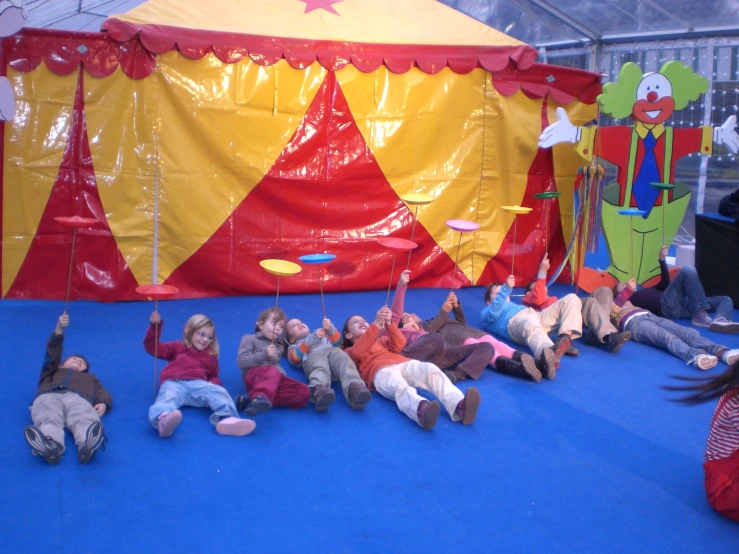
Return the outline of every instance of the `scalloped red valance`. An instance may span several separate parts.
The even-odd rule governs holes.
[[[125,74],[134,79],[146,78],[156,68],[156,55],[173,50],[190,59],[199,59],[212,52],[223,63],[235,63],[247,57],[259,65],[271,65],[284,58],[295,69],[303,69],[316,61],[329,71],[337,71],[350,63],[363,72],[372,72],[384,64],[392,73],[404,73],[415,67],[429,74],[437,73],[446,67],[457,73],[468,73],[477,67],[492,72],[492,82],[498,92],[508,97],[520,89],[528,96],[537,99],[549,93],[555,101],[565,105],[575,98],[591,105],[601,90],[600,75],[581,70],[535,63],[536,50],[529,46],[489,47],[377,44],[307,40],[210,32],[159,26],[140,27],[114,19],[108,19],[102,27],[108,33],[85,33],[26,28],[16,35],[3,39],[3,56],[7,65],[18,71],[32,71],[43,61],[52,72],[64,75],[73,73],[81,64],[90,75],[104,78],[120,67]]]

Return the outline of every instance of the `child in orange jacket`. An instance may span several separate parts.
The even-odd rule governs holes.
[[[392,311],[385,305],[377,313],[373,323],[369,324],[359,315],[351,316],[346,322],[343,329],[344,344],[346,351],[358,367],[361,376],[367,385],[389,399],[394,400],[401,411],[425,430],[432,430],[440,413],[440,404],[437,400],[429,401],[419,396],[414,386],[431,392],[440,399],[453,421],[461,421],[465,425],[473,424],[480,402],[480,394],[476,388],[470,387],[465,396],[439,368],[431,363],[408,359],[400,354],[406,344],[405,338],[392,320]],[[386,336],[379,337],[383,326],[387,332]]]

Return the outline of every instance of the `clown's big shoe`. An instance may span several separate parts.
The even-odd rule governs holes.
[[[622,205],[618,205],[619,193],[619,184],[612,184],[604,188],[604,198],[602,206],[602,226],[611,257],[611,264],[606,271],[623,283],[633,276],[641,284],[660,274],[659,255],[662,244],[662,233],[663,209],[661,205],[654,206],[646,217],[619,215],[618,210],[628,208],[627,201]],[[691,197],[690,190],[685,184],[676,184],[673,194],[673,199],[666,204],[664,217],[665,223],[664,237],[665,244],[669,246],[676,235],[682,221]],[[669,191],[662,191],[663,201],[668,201]],[[632,254],[631,220],[633,220],[633,263]]]

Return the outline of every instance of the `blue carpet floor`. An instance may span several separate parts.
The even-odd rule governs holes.
[[[453,423],[443,414],[435,431],[425,433],[377,393],[364,412],[352,412],[340,396],[327,414],[279,409],[257,417],[257,431],[243,439],[216,435],[205,409],[184,408],[184,420],[170,440],[160,440],[146,419],[152,398],[153,362],[141,345],[153,304],[147,302],[114,304],[72,303],[65,352],[87,354],[94,371],[114,396],[115,407],[104,419],[109,443],[87,467],[78,464],[71,435],[67,435],[68,450],[58,467],[31,456],[21,431],[31,421],[28,408],[33,399],[45,342],[64,306],[58,302],[4,301],[0,303],[0,321],[9,348],[2,366],[0,417],[7,435],[0,453],[0,536],[4,553],[50,552],[73,553],[319,552],[323,553],[480,552],[734,552],[739,541],[739,527],[714,513],[705,500],[702,467],[705,442],[714,405],[686,407],[668,402],[661,386],[670,382],[669,375],[698,375],[698,371],[666,353],[631,342],[616,356],[582,344],[580,358],[566,358],[554,382],[528,383],[487,371],[476,384],[484,398],[477,421],[471,428]],[[234,359],[241,335],[252,332],[258,311],[274,302],[270,296],[161,302],[165,340],[179,340],[184,323],[192,313],[206,313],[215,320],[222,351],[220,364],[223,383],[233,396],[244,391]],[[385,292],[326,295],[327,313],[339,327],[350,314],[359,313],[370,319],[385,299]],[[280,305],[292,316],[306,319],[314,327],[320,319],[320,299],[316,296],[281,296]],[[446,293],[441,290],[410,289],[405,306],[425,318],[435,314]],[[459,292],[471,325],[478,325],[483,290],[477,287]],[[739,348],[739,337],[705,333],[716,341]],[[303,380],[302,372],[288,368],[288,374]],[[712,373],[726,369],[722,363]]]

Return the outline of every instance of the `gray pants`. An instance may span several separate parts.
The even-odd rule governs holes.
[[[42,394],[36,398],[31,407],[31,415],[34,425],[45,435],[50,437],[64,447],[64,429],[65,425],[71,431],[78,449],[85,443],[87,429],[95,422],[99,422],[100,418],[90,403],[72,391],[61,391]]]
[[[348,399],[348,388],[353,383],[363,383],[353,361],[343,350],[335,347],[328,347],[316,350],[310,353],[307,359],[303,361],[302,365],[306,376],[309,380],[309,385],[312,389],[317,385],[330,385],[332,380],[340,380],[344,396]]]

